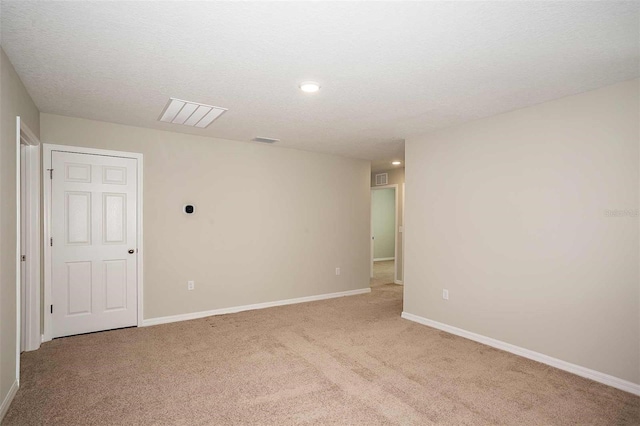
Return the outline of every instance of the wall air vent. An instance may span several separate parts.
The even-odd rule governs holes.
[[[375,184],[376,186],[383,185],[387,185],[388,183],[388,173],[381,173],[375,175]]]
[[[190,126],[200,128],[206,128],[216,119],[224,113],[228,109],[219,107],[208,105],[171,98],[160,115],[159,121]]]
[[[277,139],[262,137],[255,137],[252,141],[256,142],[272,144],[273,143],[278,142],[281,140]]]

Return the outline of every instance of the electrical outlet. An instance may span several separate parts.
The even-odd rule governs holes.
[[[444,300],[448,300],[449,298],[449,293],[447,289],[443,289],[442,293],[442,297]]]
[[[193,281],[188,281],[188,290],[194,290],[195,286],[195,282]]]
[[[341,273],[341,271],[339,267],[336,267],[335,272],[336,276],[339,276]]]

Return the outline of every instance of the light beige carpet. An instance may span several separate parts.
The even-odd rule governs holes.
[[[640,398],[591,381],[400,318],[402,303],[400,285],[375,286],[370,294],[227,315],[144,328],[134,328],[59,339],[44,344],[40,350],[22,355],[22,383],[3,425],[141,425],[154,424],[205,425],[248,424],[277,425],[301,424],[416,425],[440,424],[461,425],[505,424],[512,425],[549,425],[640,424]]]
[[[394,283],[394,278],[395,270],[394,272],[395,263],[393,259],[388,261],[378,261],[374,262],[373,270],[374,274],[373,278],[371,278],[370,283],[371,287],[393,283]]]

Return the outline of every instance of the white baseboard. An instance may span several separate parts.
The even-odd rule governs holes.
[[[196,319],[210,316],[234,313],[250,310],[254,310],[286,305],[316,301],[340,297],[363,294],[372,292],[370,287],[361,289],[310,296],[291,299],[247,305],[191,313],[147,319],[143,320],[142,327],[182,321]]]
[[[395,257],[387,257],[385,258],[373,258],[374,262],[379,261],[384,261],[395,260]]]
[[[17,392],[19,387],[17,379],[10,388],[8,393],[2,402],[0,406],[0,423],[1,423],[9,408],[11,403]]]
[[[396,284],[403,285],[403,281],[401,280],[395,280],[394,283]]]
[[[406,319],[456,335],[499,349],[560,369],[633,394],[640,396],[640,384],[633,383],[607,374],[571,363],[537,352],[520,347],[495,339],[442,323],[412,314],[403,311],[401,316]]]

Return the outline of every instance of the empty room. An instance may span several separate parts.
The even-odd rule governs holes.
[[[46,425],[640,425],[640,1],[229,2],[225,1],[0,1],[0,422],[3,426]]]

